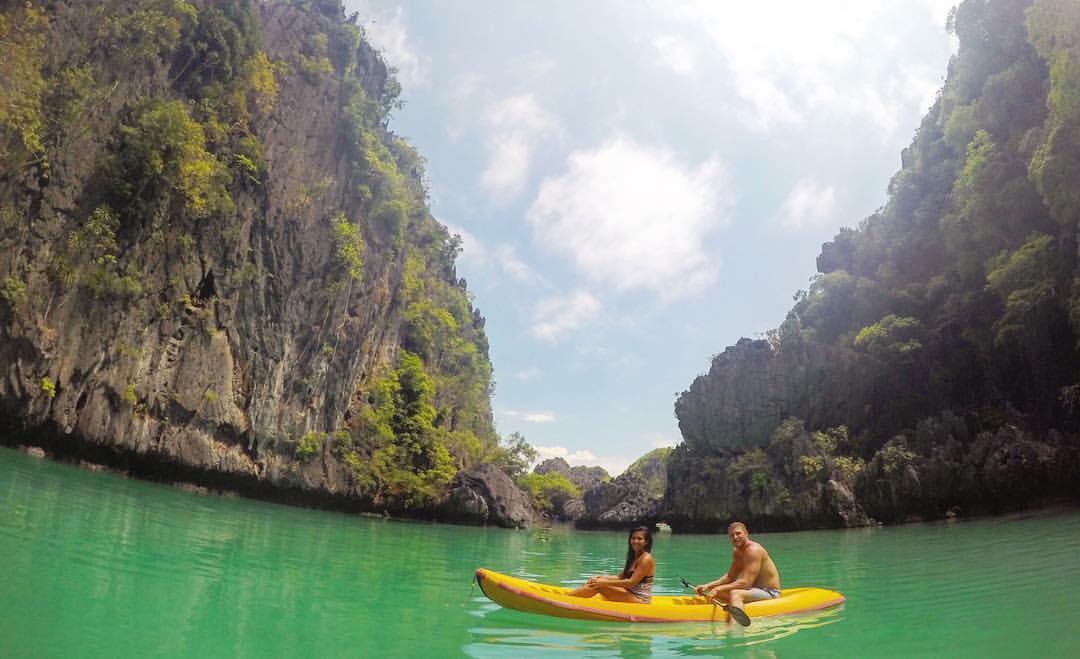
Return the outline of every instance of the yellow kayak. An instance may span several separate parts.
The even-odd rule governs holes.
[[[482,568],[476,570],[476,581],[486,596],[503,607],[521,611],[559,617],[589,620],[634,622],[693,622],[726,621],[728,613],[699,596],[666,596],[654,595],[650,604],[639,604],[610,601],[599,595],[590,598],[574,597],[567,594],[573,589],[532,582]],[[809,612],[839,605],[846,600],[842,594],[826,589],[806,587],[783,589],[779,598],[754,602],[745,605],[744,610],[749,617],[754,618]]]

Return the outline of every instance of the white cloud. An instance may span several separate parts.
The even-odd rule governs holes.
[[[928,111],[935,100],[943,81],[919,75],[909,68],[901,68],[899,72],[883,84],[872,81],[865,83],[860,90],[850,90],[846,111],[852,116],[861,116],[877,129],[880,141],[886,144],[895,135],[901,124],[901,117],[907,113],[906,108],[915,108],[923,114]]]
[[[589,450],[578,450],[568,455],[567,459],[571,464],[595,461],[597,458]]]
[[[681,439],[678,438],[667,436],[660,433],[650,433],[647,437],[651,445],[654,449],[659,448],[675,447]]]
[[[470,99],[483,89],[484,78],[481,74],[474,72],[464,72],[458,75],[456,84],[452,85],[452,94],[458,101]]]
[[[895,82],[897,87],[894,94],[909,102],[917,103],[920,113],[925,114],[930,108],[936,99],[938,92],[944,84],[943,78],[935,79],[923,76],[908,68],[902,68],[902,78]]]
[[[587,450],[578,450],[571,453],[567,448],[560,446],[535,446],[539,460],[543,460],[556,457],[561,457],[571,464],[595,461],[597,457]]]
[[[624,457],[601,457],[596,460],[596,465],[604,468],[610,475],[615,476],[622,474],[633,461],[633,459]]]
[[[538,77],[545,76],[556,70],[558,63],[556,59],[546,54],[536,54],[528,63],[526,69],[531,77]]]
[[[508,274],[517,281],[531,281],[537,279],[537,277],[532,270],[518,255],[516,249],[513,245],[505,244],[497,244],[494,249],[494,258],[495,262],[502,271]]]
[[[576,329],[596,316],[600,309],[600,303],[588,292],[580,290],[568,296],[548,298],[540,301],[534,311],[534,323],[531,331],[534,336],[552,342],[557,340],[566,333]]]
[[[926,11],[931,15],[936,24],[944,30],[948,15],[953,8],[959,4],[960,0],[921,0],[921,3]]]
[[[462,241],[462,250],[459,260],[471,259],[478,263],[488,259],[487,250],[483,242],[476,238],[468,231],[460,227],[440,219],[439,221],[445,226],[451,235],[457,235],[461,237]]]
[[[489,149],[490,157],[488,165],[481,176],[481,182],[496,200],[505,200],[519,193],[528,179],[535,149],[543,140],[559,133],[558,123],[542,109],[531,94],[522,94],[504,99],[491,107],[488,111],[486,117],[490,133]]]
[[[508,197],[519,191],[527,179],[532,147],[523,134],[510,132],[502,135],[494,135],[491,146],[491,158],[488,166],[482,174],[482,183],[497,197]]]
[[[457,262],[472,271],[488,274],[492,281],[497,281],[503,274],[519,282],[539,282],[543,279],[526,263],[519,256],[515,246],[503,243],[488,245],[469,232],[458,227],[445,223],[451,234],[458,234],[462,239],[462,252]]]
[[[730,69],[736,91],[750,105],[745,120],[752,128],[767,129],[776,124],[802,124],[805,120],[806,96],[821,96],[820,88],[829,85],[829,72],[854,57],[853,41],[865,30],[868,10],[864,1],[796,3],[761,2],[732,4],[702,0],[685,6],[685,18],[702,26]]]
[[[696,59],[694,51],[687,42],[679,37],[670,35],[663,35],[655,38],[653,44],[656,49],[661,62],[678,75],[692,78],[696,76]]]
[[[666,3],[656,7],[667,14],[673,13],[684,22],[702,28],[728,68],[735,92],[746,104],[739,116],[750,129],[765,131],[781,125],[803,126],[813,113],[836,116],[865,116],[880,127],[895,131],[895,110],[886,118],[880,102],[887,106],[898,99],[888,91],[905,74],[897,74],[891,67],[903,50],[912,46],[903,39],[891,39],[882,32],[910,10],[908,0],[866,2],[862,0],[820,0],[816,2],[794,2],[783,0],[764,0],[752,3],[718,3],[711,0],[693,0],[671,7]],[[942,31],[926,38],[944,39],[944,22],[951,0],[921,0],[921,6],[938,20]],[[920,76],[933,85],[939,80],[929,69]],[[864,53],[875,53],[876,57],[864,57]],[[871,87],[874,93],[859,90]]]
[[[944,29],[947,23],[950,12],[959,5],[961,0],[922,0],[921,4],[930,15],[937,26]],[[954,32],[948,35],[951,53],[956,54],[959,49],[959,41],[958,37]]]
[[[557,446],[533,446],[536,451],[538,460],[541,461],[552,458],[560,457],[565,459],[569,452],[565,447]]]
[[[349,7],[356,6],[364,17],[361,22],[366,38],[383,54],[387,64],[398,70],[396,76],[403,87],[422,86],[427,84],[430,65],[428,58],[420,54],[410,41],[402,6],[397,7],[392,14],[376,11],[367,2],[351,2]]]
[[[537,462],[556,457],[560,457],[567,461],[571,466],[599,466],[603,468],[612,476],[618,476],[634,461],[625,457],[611,456],[598,456],[585,449],[581,449],[571,452],[566,447],[558,446],[535,446],[537,453]]]
[[[787,196],[783,204],[781,215],[782,225],[787,228],[798,229],[821,226],[829,220],[836,206],[836,192],[834,187],[830,185],[821,185],[812,180],[805,179],[798,182]]]
[[[867,118],[878,131],[883,141],[885,141],[894,134],[899,124],[898,114],[901,109],[893,102],[893,98],[883,98],[880,91],[867,84],[853,100],[852,107]]]
[[[537,412],[527,412],[510,409],[502,409],[497,412],[502,416],[523,420],[530,423],[553,423],[557,420],[555,414],[549,411]]]
[[[523,381],[531,381],[537,379],[541,374],[541,370],[535,367],[531,367],[519,371],[513,374],[513,376],[516,380]]]
[[[567,169],[561,176],[545,179],[527,215],[538,241],[569,257],[589,279],[621,290],[653,290],[664,296],[674,297],[699,291],[716,281],[718,270],[717,260],[703,249],[709,232],[727,222],[726,212],[731,200],[724,168],[715,156],[695,167],[687,166],[666,149],[643,146],[620,135],[591,150],[576,151],[568,157]]]
[[[535,423],[552,423],[556,421],[555,415],[551,412],[537,412],[533,413],[524,413],[523,418],[526,422]]]
[[[741,121],[748,127],[757,131],[766,131],[777,123],[799,125],[805,122],[804,114],[795,108],[792,101],[788,97],[774,82],[756,75],[736,75],[735,84],[737,92],[750,103],[750,108],[739,113]]]

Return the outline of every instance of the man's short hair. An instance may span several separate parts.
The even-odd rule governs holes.
[[[745,524],[739,521],[736,521],[729,524],[727,528],[727,533],[730,534],[735,528],[740,528],[747,533],[749,533],[748,529]]]

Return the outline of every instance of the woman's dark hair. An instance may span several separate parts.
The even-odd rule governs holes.
[[[632,567],[636,556],[632,547],[629,543],[635,533],[640,532],[644,534],[645,538],[644,552],[651,552],[653,541],[652,533],[650,528],[645,526],[640,526],[631,530],[628,539],[628,548],[626,560],[622,573],[621,578],[626,579],[630,577],[632,573]]]

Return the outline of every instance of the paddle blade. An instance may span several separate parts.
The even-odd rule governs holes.
[[[751,625],[750,617],[746,614],[744,610],[738,607],[730,606],[725,606],[724,608],[732,619],[740,625],[745,627]]]

